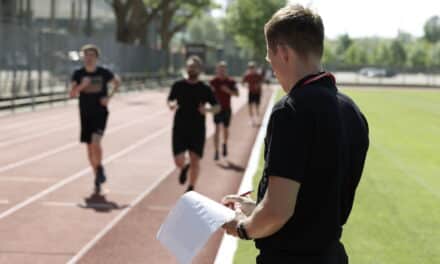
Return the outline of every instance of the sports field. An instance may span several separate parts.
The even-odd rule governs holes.
[[[370,147],[362,180],[358,189],[354,207],[348,223],[343,234],[343,241],[348,252],[351,264],[386,264],[390,263],[409,264],[418,263],[429,264],[440,263],[440,91],[409,89],[379,89],[358,88],[341,90],[351,96],[357,103],[368,119],[370,127]],[[252,242],[240,242],[234,263],[255,263],[256,251]],[[255,178],[256,183],[261,174],[262,160]]]

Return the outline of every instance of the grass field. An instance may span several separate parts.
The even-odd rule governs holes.
[[[440,91],[426,90],[369,89],[359,88],[341,90],[351,96],[357,103],[368,119],[370,127],[370,147],[362,180],[358,189],[354,207],[348,223],[345,227],[342,239],[350,258],[350,263],[359,264],[436,264],[440,263]],[[244,242],[240,241],[234,264],[255,263],[256,251],[252,242]],[[261,174],[261,161],[260,170],[256,175],[256,182]]]

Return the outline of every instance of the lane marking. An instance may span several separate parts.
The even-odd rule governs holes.
[[[152,191],[160,185],[166,178],[170,174],[176,169],[172,168],[167,171],[160,176],[157,180],[134,200],[131,202],[129,207],[120,212],[120,214],[115,218],[103,229],[90,241],[74,256],[71,258],[67,264],[71,264],[76,263],[92,248],[115,226],[127,215],[132,208],[133,208],[141,201]],[[150,206],[149,208],[160,210],[165,210],[169,211],[169,208],[158,206]],[[244,106],[244,102],[240,105]],[[233,112],[239,111],[237,109]],[[207,137],[209,136],[207,132]],[[242,107],[237,107],[238,108]]]
[[[29,136],[20,137],[11,140],[5,139],[7,140],[0,141],[0,148],[2,147],[6,147],[14,144],[19,143],[25,142],[30,140],[44,136],[60,131],[66,130],[73,127],[79,127],[79,124],[80,123],[76,122],[72,124],[64,124],[61,126],[51,129],[35,134],[27,135]],[[117,110],[115,114],[120,115],[126,114],[126,112],[129,112],[133,109],[126,109],[124,110],[118,111]]]
[[[14,213],[46,195],[51,193],[64,186],[92,172],[90,168],[86,168],[64,179],[44,190],[38,193],[19,203],[5,211],[0,214],[0,220],[6,218]],[[120,151],[115,153],[107,158],[103,160],[103,165],[108,164],[121,157],[127,154],[141,146],[166,133],[171,130],[171,126],[167,126],[158,130],[154,133],[132,144]]]
[[[148,210],[160,212],[167,212],[171,210],[171,207],[167,206],[148,206],[147,209]]]
[[[37,183],[52,182],[57,180],[54,178],[38,178],[20,177],[0,177],[0,182],[30,182]]]
[[[80,142],[72,142],[60,147],[39,154],[20,161],[16,162],[0,167],[0,173],[31,163],[45,158],[56,154],[62,152],[66,150],[80,145]],[[148,120],[156,117],[165,113],[169,112],[168,110],[164,110],[153,114],[144,118],[131,121],[109,129],[106,135],[110,135],[127,127],[134,125],[138,123],[142,123]]]
[[[78,203],[72,202],[43,202],[42,205],[46,206],[63,207],[77,207],[78,205]]]
[[[48,135],[52,133],[53,133],[77,126],[79,125],[75,123],[76,124],[71,124],[47,130],[47,131],[35,134],[29,136],[21,137],[11,140],[7,140],[0,142],[0,147],[4,147],[12,145],[18,143],[24,142],[40,137]]]
[[[117,224],[129,213],[132,208],[133,208],[140,202],[153,190],[162,183],[164,179],[176,169],[174,168],[166,170],[162,175],[161,174],[158,178],[153,184],[148,187],[135,199],[131,202],[128,207],[124,209],[103,229],[91,240],[75,255],[66,263],[71,264],[76,263],[96,244]]]
[[[266,128],[268,123],[272,108],[275,102],[275,97],[277,93],[277,89],[274,89],[268,105],[260,128],[249,159],[248,164],[238,191],[240,193],[248,191],[253,188],[253,178],[258,168],[260,156],[262,150],[262,146],[266,132]],[[238,240],[234,237],[226,234],[224,234],[214,262],[214,264],[232,264],[238,244]]]

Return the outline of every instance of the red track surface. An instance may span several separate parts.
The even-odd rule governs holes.
[[[0,263],[65,263],[75,257],[82,263],[175,263],[175,259],[155,240],[156,231],[170,208],[185,189],[178,185],[171,152],[171,126],[173,114],[165,106],[166,90],[131,94],[117,97],[110,105],[110,118],[103,144],[106,171],[109,179],[102,196],[92,196],[93,177],[86,159],[85,147],[78,143],[79,130],[78,109],[73,105],[36,112],[0,117]],[[225,161],[218,165],[212,161],[213,152],[211,139],[207,141],[200,179],[197,191],[218,200],[225,194],[235,192],[241,179],[257,130],[248,124],[247,110],[244,106],[247,92],[242,91],[242,95],[233,101],[234,110],[238,111],[232,122],[229,164]],[[213,237],[197,258],[196,263],[212,263],[221,237],[220,233]],[[212,118],[207,117],[208,137],[213,133]],[[263,101],[265,106],[270,95],[267,91]]]

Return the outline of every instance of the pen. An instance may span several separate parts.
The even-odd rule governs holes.
[[[253,191],[254,190],[249,190],[251,191],[248,191],[239,195],[241,197],[243,197],[248,195],[252,193]]]

